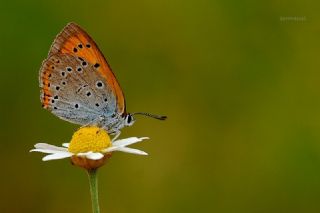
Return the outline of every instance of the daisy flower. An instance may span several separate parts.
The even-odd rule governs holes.
[[[30,150],[30,152],[39,152],[47,154],[46,156],[41,159],[44,161],[55,160],[67,158],[71,158],[72,164],[80,167],[86,169],[88,174],[90,187],[90,191],[92,203],[92,208],[94,213],[99,213],[100,211],[98,197],[98,189],[97,182],[98,184],[97,172],[98,168],[102,166],[111,156],[114,151],[120,151],[140,155],[147,155],[147,153],[140,150],[126,147],[133,144],[149,138],[145,137],[138,138],[134,137],[118,140],[111,140],[106,130],[93,126],[91,127],[83,127],[74,133],[70,142],[71,143],[65,143],[60,147],[44,143],[35,144],[34,149]]]
[[[114,151],[120,151],[140,155],[147,155],[147,153],[140,150],[127,147],[127,146],[141,141],[150,138],[144,137],[139,138],[135,137],[111,141],[109,136],[105,129],[94,127],[83,127],[76,131],[73,136],[70,143],[65,143],[60,147],[44,143],[38,143],[34,145],[34,149],[30,150],[30,152],[39,152],[49,154],[42,158],[43,161],[55,160],[67,158],[71,158],[72,163],[77,166],[79,166],[88,170],[98,168],[104,164],[107,159],[109,159]]]

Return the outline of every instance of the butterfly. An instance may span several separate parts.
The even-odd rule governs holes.
[[[134,115],[140,114],[161,120],[165,120],[167,116],[152,115],[154,114],[140,112],[132,113],[127,113],[125,99],[124,95],[119,83],[105,58],[92,38],[78,25],[74,23],[69,23],[64,28],[56,37],[49,51],[48,57],[43,62],[40,70],[39,77],[41,98],[42,107],[48,110],[61,119],[77,124],[86,126],[94,125],[105,129],[110,134],[117,135],[114,137],[120,136],[120,131],[123,127],[130,126],[135,122]]]

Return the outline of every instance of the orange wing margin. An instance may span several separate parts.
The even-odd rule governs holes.
[[[122,114],[126,114],[126,109],[125,100],[123,92],[115,76],[105,58],[94,41],[81,27],[74,23],[68,23],[65,27],[57,36],[54,41],[51,47],[49,53],[49,57],[53,54],[61,53],[73,55],[81,57],[93,65],[99,66],[98,70],[110,86],[114,93],[117,100],[118,113]]]

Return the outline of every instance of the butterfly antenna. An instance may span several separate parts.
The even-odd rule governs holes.
[[[137,113],[132,113],[132,115],[142,115],[154,118],[160,120],[164,120],[168,117],[166,116],[158,115],[154,115],[149,113],[139,112],[135,112]]]

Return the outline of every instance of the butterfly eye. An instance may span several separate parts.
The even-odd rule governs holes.
[[[132,115],[128,114],[126,117],[126,125],[129,126],[133,125],[133,124],[135,121]]]

